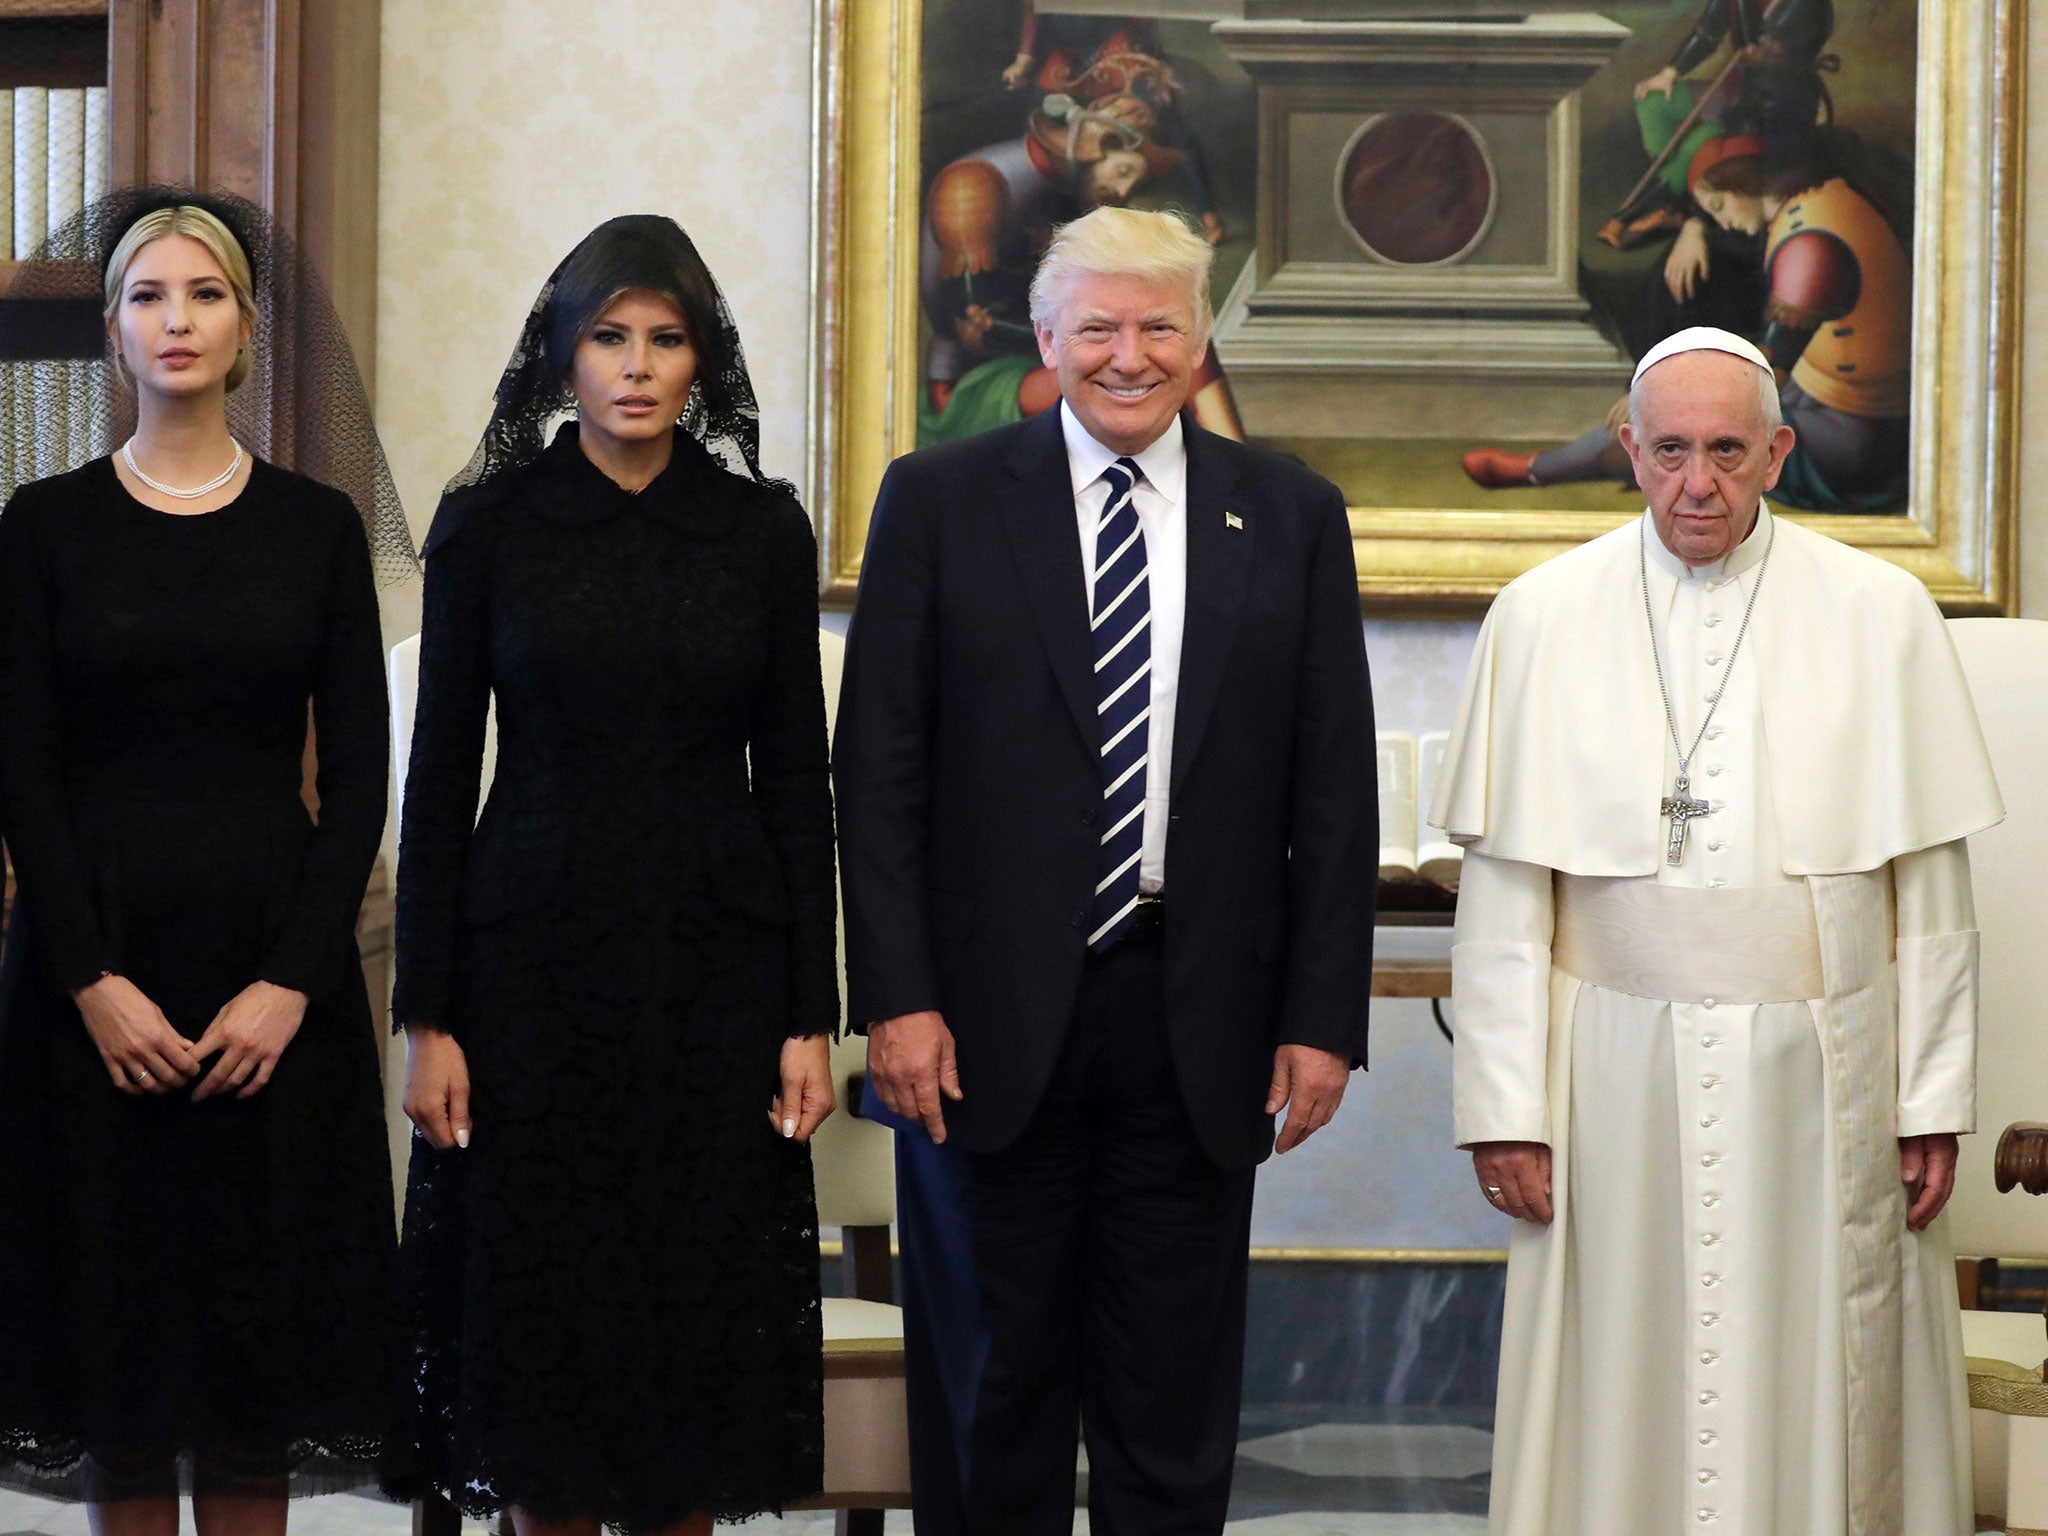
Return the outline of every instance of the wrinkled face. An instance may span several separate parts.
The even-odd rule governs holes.
[[[626,443],[646,441],[668,435],[682,414],[697,372],[697,358],[681,308],[667,295],[632,289],[608,305],[575,348],[569,378],[576,399],[580,432]]]
[[[1730,191],[1701,188],[1695,192],[1695,199],[1702,211],[1724,229],[1752,236],[1761,231],[1765,223],[1763,205],[1760,198]]]
[[[1766,428],[1755,363],[1711,349],[1675,354],[1652,367],[1643,377],[1641,422],[1621,427],[1622,445],[1629,451],[1659,537],[1688,566],[1710,565],[1735,549],[1754,527],[1764,493],[1775,485],[1795,437],[1790,427]]]
[[[1112,150],[1088,167],[1082,182],[1083,199],[1091,206],[1123,206],[1145,179],[1146,163],[1143,155],[1135,150]]]
[[[241,310],[228,277],[206,246],[187,235],[168,235],[138,248],[125,271],[115,314],[108,322],[109,334],[139,391],[184,397],[222,390],[239,351],[249,340],[252,327]]]
[[[1193,296],[1184,285],[1137,275],[1081,273],[1072,279],[1051,325],[1035,327],[1043,362],[1058,373],[1062,395],[1090,436],[1119,454],[1139,453],[1158,438],[1187,400],[1194,370],[1207,348],[1197,342]]]

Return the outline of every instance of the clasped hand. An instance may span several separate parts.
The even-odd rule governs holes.
[[[181,1035],[149,997],[125,977],[108,975],[73,994],[83,1021],[117,1090],[132,1096],[168,1093],[197,1079],[209,1056],[218,1058],[191,1095],[195,1103],[228,1091],[248,1099],[268,1084],[283,1053],[302,1024],[308,1001],[306,994],[260,980],[249,985],[223,1006],[196,1044]]]

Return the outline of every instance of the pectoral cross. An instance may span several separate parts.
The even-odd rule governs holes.
[[[1711,808],[1707,801],[1691,797],[1689,778],[1682,766],[1676,775],[1673,794],[1661,801],[1660,814],[1671,819],[1667,848],[1667,863],[1672,866],[1680,866],[1684,857],[1690,820],[1711,815]]]

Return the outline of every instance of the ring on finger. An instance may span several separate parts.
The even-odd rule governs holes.
[[[151,1073],[147,1068],[138,1067],[133,1069],[134,1078],[136,1082],[145,1084],[154,1080]]]
[[[1498,1203],[1503,1193],[1502,1186],[1483,1186],[1484,1192],[1489,1201]]]

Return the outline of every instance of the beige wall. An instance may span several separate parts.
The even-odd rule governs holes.
[[[762,399],[767,470],[802,479],[807,328],[810,0],[383,0],[377,395],[379,421],[401,493],[417,530],[424,531],[442,484],[470,456],[489,413],[492,389],[534,295],[555,263],[596,223],[617,213],[669,213],[689,231],[730,297]]]

